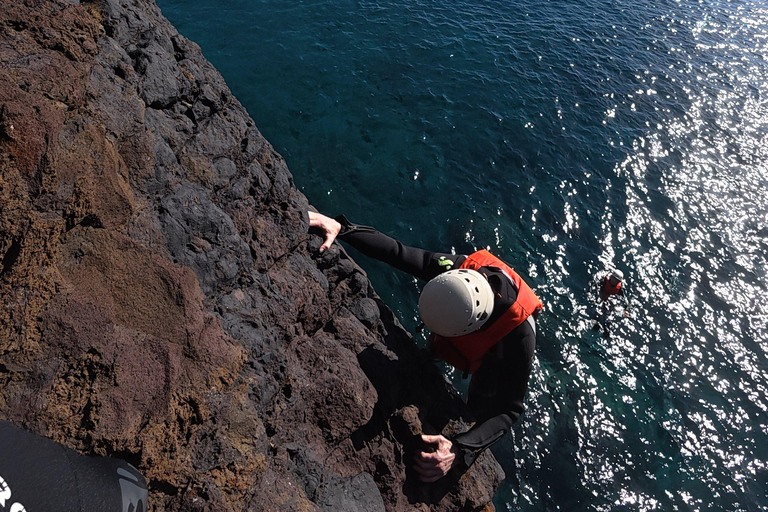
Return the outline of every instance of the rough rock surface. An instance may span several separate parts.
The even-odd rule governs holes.
[[[391,313],[375,295],[364,272],[337,246],[318,257],[319,237],[307,233],[307,199],[295,189],[290,172],[195,44],[180,36],[150,0],[0,0],[0,417],[85,453],[123,457],[141,470],[150,482],[151,502],[155,510],[337,510],[492,510],[491,498],[504,473],[488,453],[467,473],[450,475],[437,484],[421,485],[410,468],[418,434],[464,430],[471,417],[435,367],[425,360]]]

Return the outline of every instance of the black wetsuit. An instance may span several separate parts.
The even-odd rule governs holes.
[[[474,374],[470,383],[467,402],[479,420],[471,430],[453,437],[452,441],[461,448],[465,464],[470,466],[481,452],[503,436],[524,411],[524,399],[527,389],[535,348],[535,328],[532,322],[526,321],[510,333],[499,343],[488,351],[481,366]],[[429,280],[441,273],[460,266],[467,256],[432,252],[408,246],[370,227],[354,225],[342,215],[336,218],[342,225],[342,231],[337,237],[368,256],[379,260],[423,280]],[[480,270],[487,278],[495,294],[494,310],[484,327],[490,326],[516,300],[517,292],[511,282],[498,271],[484,267]]]
[[[145,512],[147,508],[147,493],[145,481],[133,466],[121,460],[105,457],[89,457],[81,455],[48,439],[31,434],[6,422],[0,421],[0,512]]]

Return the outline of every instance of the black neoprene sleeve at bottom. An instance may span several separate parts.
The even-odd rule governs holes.
[[[454,437],[454,441],[463,448],[464,463],[469,467],[481,452],[500,439],[519,418],[524,410],[524,403],[535,350],[535,332],[532,326],[526,321],[505,337],[497,346],[492,348],[484,359],[483,364],[473,376],[470,385],[467,402],[469,406],[478,417],[477,423],[468,431]]]
[[[523,402],[527,389],[535,347],[535,331],[527,321],[509,334],[485,356],[482,367],[473,375],[468,396],[468,404],[478,418],[478,422],[468,431],[453,438],[453,442],[461,446],[464,463],[469,467],[481,452],[502,437],[523,412]],[[467,256],[438,253],[408,246],[370,227],[353,225],[341,215],[337,219],[343,224],[339,238],[364,254],[424,280],[428,280],[452,267],[445,264],[445,259],[450,260],[456,269]]]
[[[106,457],[87,457],[45,438],[31,434],[6,422],[0,421],[0,511],[5,512],[143,512],[147,510],[147,493],[145,480],[132,465],[120,460]]]

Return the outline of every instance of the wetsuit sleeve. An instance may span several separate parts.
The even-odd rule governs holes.
[[[147,491],[145,481],[132,465],[120,460],[106,457],[87,457],[45,438],[31,434],[6,422],[0,421],[0,510],[54,511],[61,512],[143,512],[147,510]]]
[[[524,410],[524,401],[531,372],[535,346],[535,331],[527,321],[503,338],[499,349],[491,349],[484,359],[482,367],[473,375],[468,396],[468,404],[478,418],[477,423],[467,432],[454,436],[452,440],[460,449],[460,456],[467,467],[472,465],[481,452],[500,439],[518,419]]]
[[[389,236],[382,233],[371,227],[356,225],[348,221],[344,215],[335,218],[342,225],[342,229],[337,238],[343,241],[366,255],[423,280],[429,280],[442,272],[458,267],[466,256],[452,255],[448,253],[433,252],[418,248],[407,246]]]

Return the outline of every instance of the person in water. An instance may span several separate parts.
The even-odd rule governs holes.
[[[0,421],[0,512],[27,512],[46,511],[69,512],[147,512],[147,489],[145,480],[135,468],[122,460],[106,457],[87,457],[50,440],[27,432],[5,421]]]
[[[425,327],[431,331],[429,348],[434,356],[449,363],[466,375],[472,374],[466,402],[478,419],[471,429],[450,439],[440,435],[422,435],[422,441],[435,451],[422,451],[417,454],[414,468],[423,482],[434,482],[445,476],[457,463],[469,467],[482,452],[502,437],[522,414],[534,355],[536,332],[535,320],[542,308],[542,304],[530,288],[510,266],[483,249],[467,256],[433,252],[408,246],[370,227],[353,224],[342,215],[335,218],[309,211],[310,227],[319,230],[325,237],[319,252],[327,250],[337,237],[368,256],[382,261],[427,282],[419,298],[419,312]]]
[[[617,269],[611,269],[596,278],[596,286],[599,297],[599,307],[593,328],[593,330],[598,331],[602,330],[604,337],[610,337],[610,330],[615,319],[621,316],[615,312],[617,305],[621,304],[623,311],[623,316],[627,317],[630,315],[628,302],[625,294],[624,277],[623,273]]]
[[[601,300],[605,301],[612,296],[624,296],[623,281],[624,277],[622,272],[617,269],[609,270],[602,279],[602,284],[600,288],[600,294]]]

